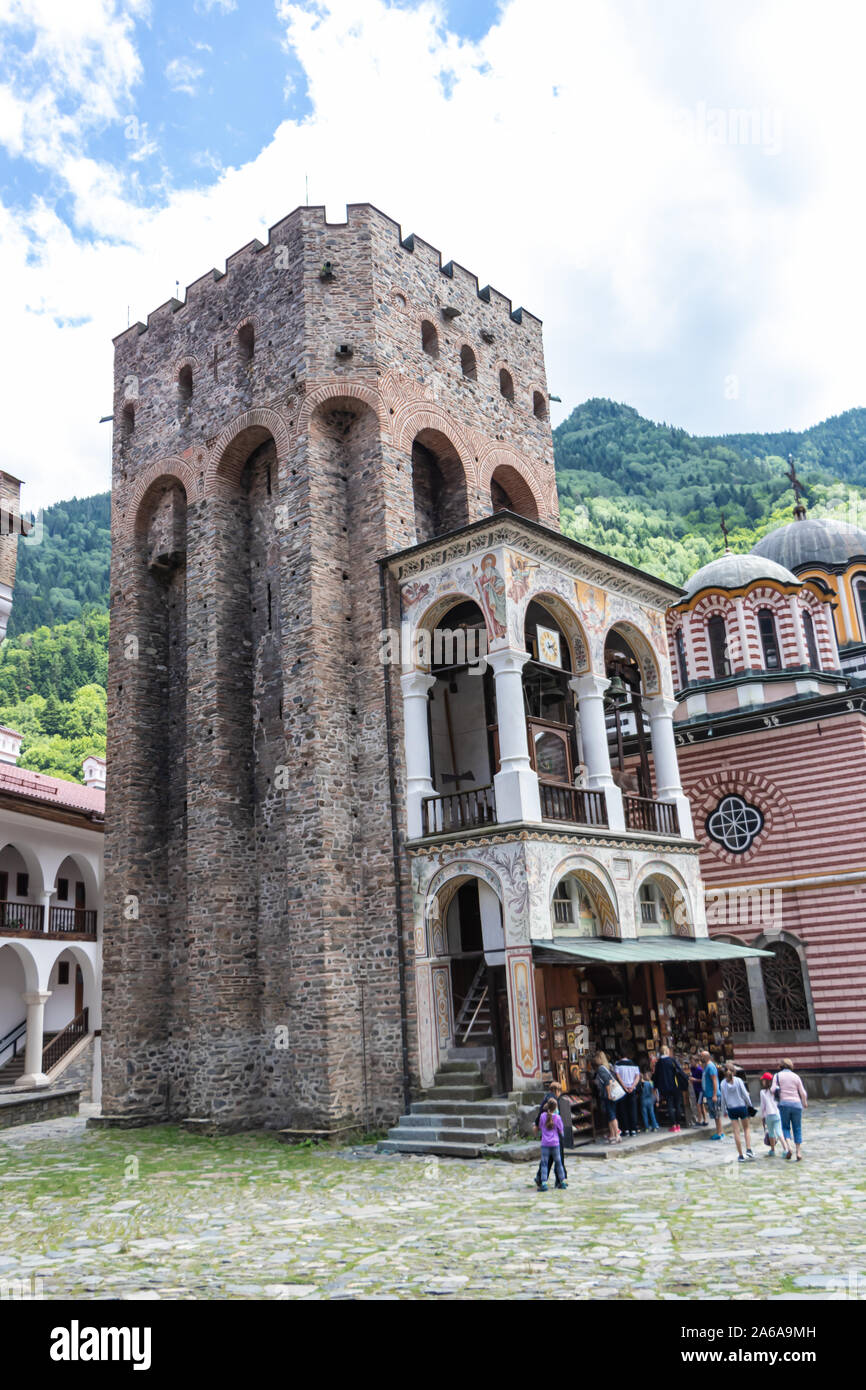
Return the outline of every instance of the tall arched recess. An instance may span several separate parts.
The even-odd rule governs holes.
[[[273,436],[262,426],[249,426],[226,444],[195,540],[196,599],[191,631],[190,718],[189,922],[192,954],[190,986],[191,1117],[220,1113],[230,1122],[255,1120],[265,1055],[257,971],[258,938],[285,919],[286,879],[276,866],[287,863],[285,804],[277,770],[287,759],[282,730],[283,698],[280,635],[281,594],[278,519],[278,456]]]
[[[304,700],[288,705],[287,740],[298,751],[288,770],[296,833],[304,835],[304,854],[294,856],[287,926],[302,983],[291,994],[290,1030],[294,1052],[296,1115],[346,1112],[339,1092],[367,1097],[379,1108],[365,1116],[370,1123],[402,1103],[401,1059],[404,1021],[394,1002],[400,998],[400,951],[394,893],[386,723],[382,697],[384,677],[393,675],[380,662],[382,619],[377,558],[387,552],[385,475],[379,418],[370,405],[353,396],[336,394],[318,404],[310,417],[299,470],[309,476],[310,510],[316,521],[301,561],[308,569],[284,628],[284,644],[292,649]],[[320,1019],[339,1017],[339,1025],[322,1032]]]
[[[445,435],[433,429],[425,429],[416,435],[412,445],[412,471],[416,542],[421,543],[466,525],[470,519],[466,477],[462,461],[455,447]]]
[[[112,835],[106,863],[106,930],[104,934],[103,1053],[103,1112],[108,1115],[132,1111],[151,1120],[186,1111],[183,1018],[188,977],[186,937],[187,761],[187,492],[178,477],[167,473],[152,482],[138,503],[126,546],[116,543],[112,561],[112,612],[109,677],[108,814],[112,819]],[[124,993],[134,980],[134,1008]]]

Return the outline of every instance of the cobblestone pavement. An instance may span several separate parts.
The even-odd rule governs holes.
[[[287,1147],[267,1133],[208,1139],[169,1127],[128,1131],[85,1130],[83,1118],[56,1120],[0,1132],[0,1293],[18,1280],[41,1280],[44,1298],[515,1298],[580,1297],[645,1299],[866,1298],[866,1165],[863,1142],[866,1102],[815,1102],[806,1113],[804,1163],[767,1159],[759,1142],[757,1161],[737,1166],[730,1135],[721,1144],[699,1141],[607,1162],[571,1159],[567,1192],[535,1193],[532,1165],[380,1155],[370,1145],[336,1152]]]

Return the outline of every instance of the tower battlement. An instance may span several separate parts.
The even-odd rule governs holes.
[[[112,339],[116,346],[129,337],[137,337],[165,317],[199,303],[211,286],[221,284],[233,271],[243,267],[251,258],[285,245],[288,238],[300,227],[310,231],[317,226],[322,232],[335,233],[345,230],[353,231],[375,217],[383,228],[391,228],[396,250],[401,250],[434,267],[444,277],[464,287],[497,311],[540,336],[542,320],[521,306],[514,307],[510,298],[488,284],[482,285],[476,274],[453,260],[443,263],[440,250],[416,234],[403,235],[401,225],[370,203],[347,205],[347,216],[345,222],[328,222],[325,206],[299,207],[269,228],[267,243],[254,239],[227,257],[224,270],[213,268],[186,287],[183,299],[171,298],[148,314],[146,323],[137,321]]]

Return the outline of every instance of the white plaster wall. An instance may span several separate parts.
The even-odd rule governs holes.
[[[26,1013],[26,1007],[23,1002],[22,994],[26,989],[24,971],[20,961],[14,950],[7,948],[0,950],[0,1036],[4,1036],[14,1026],[24,1020]],[[5,1056],[0,1056],[0,1063],[6,1060]]]

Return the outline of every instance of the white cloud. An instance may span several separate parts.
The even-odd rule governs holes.
[[[394,9],[379,0],[323,0],[314,7],[279,0],[278,13],[290,49],[306,76],[312,113],[282,123],[253,162],[220,172],[209,188],[168,192],[163,206],[144,206],[133,179],[135,156],[116,168],[87,156],[85,131],[105,120],[124,120],[142,70],[131,39],[132,6],[89,0],[66,7],[41,1],[25,6],[42,53],[54,55],[49,82],[38,64],[19,64],[0,96],[0,140],[50,170],[72,199],[74,234],[44,198],[23,216],[0,207],[0,241],[6,305],[2,371],[13,410],[4,421],[5,466],[31,482],[31,497],[62,496],[108,485],[109,427],[96,424],[111,399],[111,336],[169,296],[304,201],[306,173],[311,197],[339,220],[348,201],[371,201],[545,320],[549,384],[568,408],[590,394],[614,395],[654,416],[708,431],[805,425],[863,400],[862,322],[866,319],[866,287],[860,274],[863,209],[858,63],[866,31],[866,12],[846,2],[821,12],[791,0],[697,8],[678,0],[660,14],[635,0],[595,7],[568,0],[510,0],[492,31],[475,45],[449,34],[436,4]],[[24,4],[0,0],[0,27],[23,24]],[[834,68],[815,62],[816,25]],[[742,143],[754,125],[738,114],[755,110],[759,144]],[[730,377],[737,379],[736,398],[725,396]]]
[[[183,57],[178,57],[169,61],[165,68],[165,75],[172,89],[193,96],[197,93],[199,80],[203,74],[203,69],[191,60]]]

